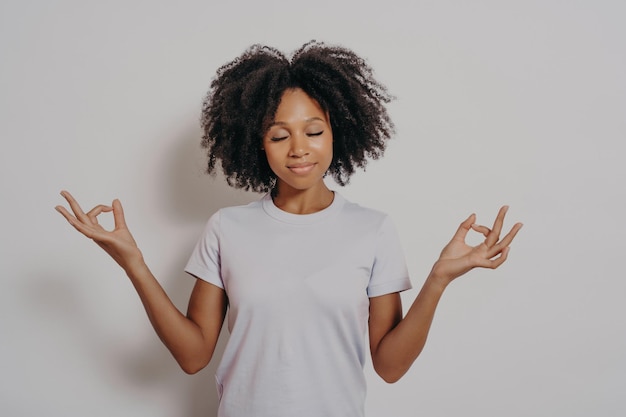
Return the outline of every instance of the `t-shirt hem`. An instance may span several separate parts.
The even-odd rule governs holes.
[[[211,276],[211,273],[205,269],[198,266],[188,265],[184,270],[184,271],[194,277],[214,285],[224,290],[224,286],[221,280],[208,278]]]
[[[403,277],[405,278],[395,280],[381,284],[368,288],[368,297],[375,297],[392,293],[397,292],[401,292],[412,288],[412,286],[409,277]]]

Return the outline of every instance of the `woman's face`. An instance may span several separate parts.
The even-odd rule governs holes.
[[[262,145],[265,151],[270,167],[277,177],[279,190],[289,187],[295,190],[303,191],[323,185],[323,178],[332,161],[333,155],[333,137],[329,117],[315,100],[308,96],[303,90],[297,88],[286,90],[283,94],[274,119],[264,136]]]

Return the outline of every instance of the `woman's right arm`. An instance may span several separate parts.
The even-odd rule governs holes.
[[[99,205],[87,213],[83,212],[79,204],[66,190],[60,194],[66,199],[73,213],[72,215],[64,206],[57,206],[56,210],[60,212],[74,228],[100,246],[123,268],[134,286],[144,306],[150,321],[158,335],[184,371],[191,374],[199,371],[208,364],[213,354],[225,316],[228,303],[224,290],[198,278],[192,292],[186,316],[181,313],[172,302],[145,263],[142,255],[126,225],[123,210],[119,200],[114,200],[111,206]],[[112,211],[114,216],[114,230],[108,231],[98,224],[97,216],[102,213]]]

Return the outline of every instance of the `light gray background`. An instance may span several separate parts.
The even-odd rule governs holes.
[[[520,220],[526,224],[513,246],[509,262],[497,271],[474,271],[451,285],[441,303],[426,349],[407,375],[395,385],[385,385],[368,366],[368,416],[621,416],[625,414],[626,332],[624,265],[624,159],[622,149],[626,131],[626,3],[619,1],[319,1],[315,2],[119,1],[1,1],[0,6],[0,111],[2,206],[0,305],[0,414],[7,416],[215,416],[214,363],[195,377],[183,374],[154,334],[125,274],[97,247],[74,232],[53,209],[65,187],[87,207],[121,197],[130,226],[154,272],[183,311],[193,281],[180,271],[206,219],[219,207],[251,201],[258,196],[229,189],[222,180],[204,176],[198,119],[201,102],[216,69],[254,43],[267,43],[289,52],[311,39],[346,45],[366,57],[397,99],[390,109],[398,130],[384,159],[373,162],[342,191],[351,200],[389,212],[400,230],[415,288],[402,296],[408,307],[437,256],[462,219],[475,210],[481,223],[490,223],[501,204],[511,204],[507,227]]]

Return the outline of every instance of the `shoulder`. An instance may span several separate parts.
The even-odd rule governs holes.
[[[226,207],[219,209],[217,213],[221,213],[221,215],[225,217],[234,216],[245,214],[249,214],[254,211],[262,210],[262,204],[263,200],[267,198],[267,194],[258,199],[249,203],[241,205],[231,206]]]
[[[232,224],[233,223],[237,224],[243,219],[249,219],[251,218],[250,214],[261,210],[261,199],[247,204],[236,206],[232,206],[221,208],[212,214],[208,219],[205,225],[204,230],[205,234],[209,233],[218,234],[224,225]]]
[[[341,196],[338,196],[344,200],[344,203],[342,213],[345,221],[351,221],[356,222],[362,225],[367,225],[378,228],[383,227],[384,224],[391,222],[390,217],[387,213],[379,210],[363,206],[359,204],[349,201]]]
[[[220,240],[227,236],[234,238],[241,236],[248,236],[252,233],[260,231],[267,227],[267,216],[263,208],[263,201],[265,197],[247,204],[243,205],[225,207],[220,209],[211,216],[208,220],[205,227],[205,234],[213,234]]]

